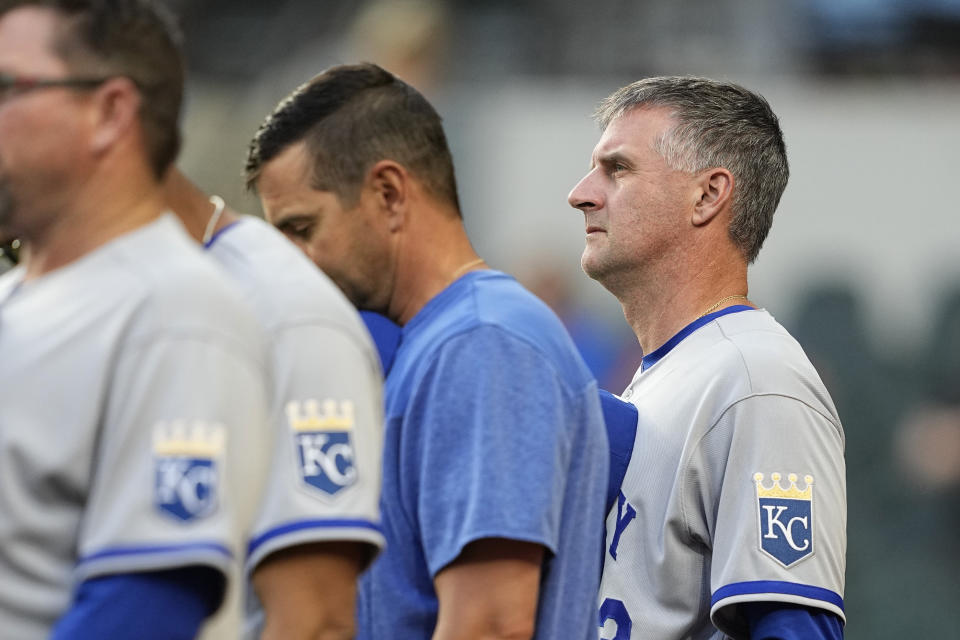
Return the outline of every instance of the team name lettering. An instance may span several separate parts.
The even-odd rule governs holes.
[[[210,511],[215,506],[217,475],[216,470],[207,462],[179,458],[160,460],[157,469],[158,479],[156,489],[157,500],[162,507],[177,514],[183,519],[200,516]]]
[[[770,539],[777,539],[779,536],[773,532],[775,526],[779,529],[789,546],[796,551],[806,551],[809,547],[810,543],[809,536],[803,537],[803,546],[798,546],[793,536],[793,529],[796,522],[802,524],[802,531],[809,534],[809,522],[807,517],[796,516],[789,519],[785,525],[780,519],[787,507],[774,505],[762,505],[762,507],[767,513],[766,523],[767,525],[767,531],[763,538]]]
[[[326,433],[304,433],[297,436],[298,444],[301,450],[303,463],[302,468],[304,476],[311,477],[323,474],[332,482],[339,486],[344,487],[354,482],[357,474],[356,469],[353,465],[353,451],[351,446],[345,442],[327,444],[330,440],[330,435]]]
[[[623,532],[629,524],[636,516],[636,511],[627,501],[622,491],[618,493],[617,504],[618,512],[616,521],[615,532],[609,548],[609,553],[613,559],[617,560],[617,550],[621,536]]]
[[[799,474],[774,472],[770,474],[771,484],[764,483],[765,473],[757,472],[753,474],[758,504],[759,540],[762,551],[785,567],[789,567],[795,563],[813,554],[814,550],[813,530],[814,526],[813,497],[814,477],[808,473],[803,476],[803,484],[798,486]],[[781,482],[784,478],[788,481],[786,485]]]

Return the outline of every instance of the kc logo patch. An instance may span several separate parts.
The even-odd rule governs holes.
[[[762,550],[786,568],[813,553],[813,477],[809,475],[804,476],[805,488],[801,491],[797,486],[797,475],[792,473],[788,475],[789,487],[785,489],[780,485],[781,473],[771,473],[772,484],[768,487],[763,484],[764,474],[757,472],[754,476],[758,506],[760,546]]]
[[[300,476],[306,484],[330,496],[334,496],[357,481],[352,434],[354,423],[354,407],[351,401],[326,400],[322,405],[313,399],[305,402],[289,402],[286,408],[289,425],[292,432],[297,453]]]
[[[200,421],[195,421],[188,426],[187,421],[174,421],[170,423],[159,422],[154,428],[153,441],[155,467],[154,504],[162,512],[184,522],[206,517],[214,512],[218,505],[219,470],[226,437],[226,432],[222,425],[213,425]]]

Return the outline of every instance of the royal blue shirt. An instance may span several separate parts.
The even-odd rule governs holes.
[[[601,562],[596,550],[601,540],[609,455],[597,387],[561,323],[547,307],[507,275],[494,271],[477,271],[466,274],[430,301],[405,327],[386,384],[386,425],[381,508],[387,547],[361,579],[358,597],[358,638],[372,640],[430,638],[436,625],[438,604],[433,581],[438,572],[455,560],[468,543],[485,538],[504,538],[540,544],[547,550],[542,568],[535,638],[595,639],[595,605]]]

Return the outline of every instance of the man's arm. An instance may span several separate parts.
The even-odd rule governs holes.
[[[434,581],[439,603],[439,614],[433,640],[455,640],[459,639],[496,640],[530,639],[534,633],[544,548],[537,544],[499,538],[488,538],[475,541],[466,546],[460,556],[437,574]]]
[[[357,577],[371,555],[369,545],[359,542],[322,542],[286,548],[269,555],[257,568],[252,579],[255,590],[265,610],[265,624],[261,640],[349,640],[355,636],[354,609]]]

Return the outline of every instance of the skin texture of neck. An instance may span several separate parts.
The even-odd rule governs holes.
[[[395,279],[387,315],[400,325],[406,324],[434,297],[466,272],[486,267],[484,263],[463,269],[479,257],[470,244],[461,218],[449,208],[440,205],[427,196],[415,199],[420,205],[414,215],[407,216],[403,228],[395,234]]]
[[[117,169],[117,163],[107,161],[99,166],[48,219],[48,223],[23,236],[25,250],[22,261],[26,269],[25,280],[34,279],[71,263],[119,236],[151,222],[162,214],[164,206],[160,190],[146,165],[129,165],[124,169]]]
[[[625,317],[636,335],[644,353],[650,353],[660,347],[684,327],[702,315],[722,298],[733,295],[747,295],[747,265],[738,251],[730,245],[712,251],[705,247],[686,253],[686,258],[677,258],[653,272],[633,279],[631,284],[614,292],[621,303]],[[736,304],[752,304],[741,298],[725,302],[712,311]]]
[[[214,205],[209,201],[209,196],[205,193],[184,175],[178,168],[174,167],[169,170],[163,185],[163,193],[167,205],[179,218],[191,237],[198,242],[202,241],[208,223],[214,211]],[[238,219],[238,215],[227,206],[222,213],[212,233],[215,233]]]

